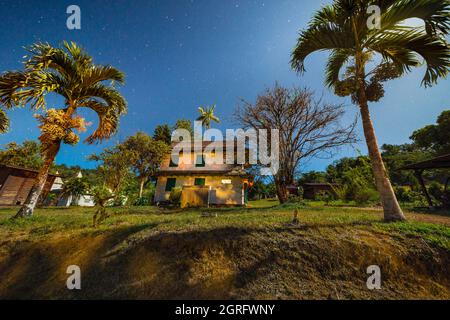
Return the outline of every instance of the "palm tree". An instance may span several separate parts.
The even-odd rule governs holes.
[[[219,124],[220,123],[220,119],[214,115],[214,111],[216,106],[214,105],[214,106],[205,108],[201,107],[198,108],[200,115],[197,119],[197,121],[201,121],[203,126],[208,130],[211,126],[211,121],[213,121]]]
[[[427,87],[436,83],[438,79],[448,76],[450,62],[450,49],[445,37],[450,30],[450,0],[335,0],[333,4],[324,7],[316,13],[306,30],[301,32],[297,44],[292,53],[291,66],[300,73],[305,71],[305,59],[314,52],[326,50],[331,51],[326,70],[326,84],[340,96],[351,96],[354,103],[358,105],[361,113],[364,132],[375,177],[377,188],[380,193],[384,210],[384,217],[386,221],[404,220],[405,218],[396,198],[381,157],[369,110],[368,103],[378,101],[385,95],[382,83],[401,76],[424,63],[427,69],[422,83]],[[381,10],[381,27],[372,27],[369,22],[372,18],[370,5],[377,5]],[[404,21],[411,18],[418,18],[424,22],[424,27],[411,27]],[[376,66],[368,72],[369,64]],[[346,72],[340,73],[344,67]]]
[[[39,172],[34,185],[26,201],[15,217],[23,217],[32,215],[46,181],[50,167],[54,161],[62,143],[73,145],[79,142],[79,137],[76,132],[85,131],[85,120],[76,112],[81,108],[90,109],[97,113],[99,119],[97,128],[85,141],[90,144],[104,140],[112,136],[117,130],[120,116],[126,112],[128,104],[116,88],[115,83],[124,84],[124,74],[110,65],[96,65],[86,51],[74,43],[64,42],[61,47],[56,48],[46,43],[38,43],[33,45],[28,49],[31,57],[24,62],[24,70],[7,72],[0,76],[0,104],[8,108],[28,105],[34,110],[44,110],[42,114],[37,116],[40,126],[41,134],[39,138],[45,161]],[[61,109],[46,109],[45,95],[52,92],[63,96],[65,106]]]
[[[90,186],[88,182],[82,176],[80,171],[78,177],[73,177],[64,182],[62,191],[59,196],[57,203],[64,197],[72,197],[72,203],[78,203],[79,199],[85,195],[89,192]]]

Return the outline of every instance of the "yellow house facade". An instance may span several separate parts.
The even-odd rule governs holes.
[[[162,164],[159,171],[156,187],[155,198],[156,203],[168,201],[173,188],[182,188],[181,207],[196,206],[244,206],[246,202],[246,192],[248,185],[247,175],[242,165],[233,165],[214,163],[213,159],[216,157],[225,157],[225,152],[206,151],[205,148],[212,142],[203,142],[202,147],[198,150],[193,149],[189,152],[182,152],[173,158],[169,153]]]

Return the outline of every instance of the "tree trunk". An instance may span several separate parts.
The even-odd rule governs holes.
[[[146,177],[141,177],[139,178],[140,180],[139,197],[141,199],[143,195],[145,183],[146,181]]]
[[[416,170],[415,173],[415,175],[420,184],[421,187],[424,194],[429,205],[429,208],[433,208],[433,202],[428,191],[424,180],[422,174],[423,174],[423,170]]]
[[[276,183],[276,187],[278,199],[280,203],[281,204],[286,203],[288,199],[287,193],[287,189],[286,186],[281,183],[277,182],[279,183]]]
[[[379,191],[384,211],[384,221],[398,221],[405,220],[405,217],[398,202],[393,189],[384,165],[379,148],[369,110],[364,87],[359,89],[359,98],[360,110],[362,118],[364,133],[375,178],[377,189]]]
[[[32,216],[35,208],[38,202],[40,196],[45,186],[50,168],[53,163],[60,148],[60,141],[50,146],[46,153],[45,161],[39,172],[37,176],[34,184],[25,202],[21,208],[13,218],[20,218]]]

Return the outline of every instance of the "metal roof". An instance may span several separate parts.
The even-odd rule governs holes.
[[[450,154],[446,155],[445,155],[431,159],[413,164],[407,165],[400,168],[400,170],[416,170],[435,169],[450,168]]]

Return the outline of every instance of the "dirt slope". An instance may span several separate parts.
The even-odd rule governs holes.
[[[144,228],[123,228],[113,233],[81,235],[70,238],[61,235],[39,243],[26,241],[20,242],[3,242],[0,257],[0,297],[26,299],[56,298],[75,299],[93,298],[134,299],[378,299],[450,299],[450,252],[430,245],[419,238],[392,237],[363,226],[347,227],[308,227],[273,229],[235,229],[231,228],[177,233],[154,233]],[[68,265],[80,265],[82,272],[82,290],[76,292],[65,289],[67,276],[66,269]],[[379,265],[382,270],[382,290],[371,291],[366,288],[366,268],[370,265]]]

